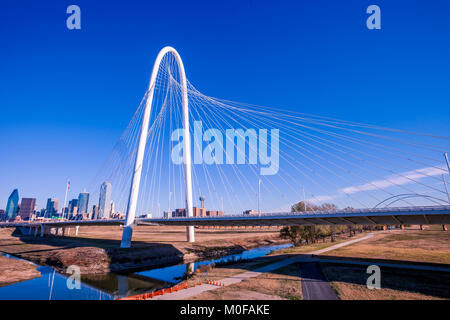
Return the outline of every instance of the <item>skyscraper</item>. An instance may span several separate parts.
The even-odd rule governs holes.
[[[91,219],[94,220],[98,219],[98,207],[97,205],[93,205],[92,214]]]
[[[45,216],[49,218],[50,218],[58,212],[58,207],[59,203],[58,199],[54,198],[49,198],[47,201],[46,212]]]
[[[20,217],[24,220],[30,219],[34,212],[36,203],[36,199],[34,198],[22,198],[21,204],[19,212]]]
[[[100,190],[99,205],[99,210],[98,217],[101,218],[108,218],[110,217],[111,203],[111,195],[112,187],[110,182],[109,181],[105,181],[101,186]]]
[[[84,191],[80,193],[78,199],[78,213],[81,214],[86,213],[88,212],[89,194],[88,192]]]
[[[19,189],[14,189],[8,199],[5,213],[4,218],[5,216],[5,220],[14,219],[15,219],[16,216],[18,212],[19,195],[18,190]]]
[[[73,216],[77,214],[78,210],[78,199],[71,199],[73,200],[69,201],[68,210],[68,216]]]

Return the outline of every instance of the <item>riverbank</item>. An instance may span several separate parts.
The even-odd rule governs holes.
[[[226,255],[239,253],[252,248],[263,246],[287,243],[287,240],[280,239],[278,230],[196,230],[196,243],[189,243],[185,242],[185,227],[140,226],[135,229],[132,248],[126,249],[120,248],[121,229],[117,227],[92,227],[80,228],[78,236],[60,237],[56,236],[42,237],[25,236],[14,234],[14,229],[0,229],[0,251],[34,262],[40,265],[48,265],[63,273],[71,265],[79,266],[82,274],[99,274],[113,272],[133,272],[146,269],[166,266],[172,264],[193,262],[199,260],[216,258]]]
[[[27,262],[21,260],[10,258],[0,255],[0,287],[10,285],[19,282],[32,279],[41,276],[41,273],[37,270],[37,266]]]

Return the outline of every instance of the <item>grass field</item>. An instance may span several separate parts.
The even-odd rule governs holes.
[[[326,254],[338,257],[379,259],[384,260],[394,260],[397,262],[418,262],[429,263],[450,264],[450,232],[443,231],[439,226],[433,226],[421,231],[418,227],[409,229],[377,233],[374,237],[369,240],[335,250]]]
[[[450,274],[436,272],[381,267],[381,290],[369,290],[366,285],[367,278],[366,267],[323,263],[321,265],[324,273],[341,299],[400,299],[404,300],[415,299],[450,299]],[[405,230],[398,230],[378,233],[371,239],[325,253],[321,257],[335,259],[349,259],[364,260],[368,259],[376,265],[378,261],[392,263],[404,263],[409,264],[420,263],[450,267],[450,233],[442,230],[441,226],[429,226],[424,230],[419,230],[418,226],[414,226]]]
[[[348,266],[333,264],[321,263],[321,267],[323,272],[329,281],[331,281],[332,286],[338,294],[339,298],[343,300],[417,300],[446,299],[450,299],[450,277],[446,274],[442,273],[389,268],[381,267],[381,289],[369,289],[366,284],[367,279],[369,275],[366,272],[366,267],[360,266]]]

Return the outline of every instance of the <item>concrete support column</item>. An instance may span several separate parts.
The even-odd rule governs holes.
[[[58,236],[59,230],[59,229],[57,226],[55,229],[55,236]]]
[[[405,228],[405,227],[402,223],[400,226],[401,231],[402,230],[406,229]]]
[[[424,225],[420,225],[420,230],[424,230],[425,228],[425,226]]]
[[[45,233],[45,229],[47,229],[45,227],[41,225],[41,228],[40,237],[44,237]]]
[[[76,226],[75,231],[75,236],[77,236],[78,235],[79,227],[80,226]]]
[[[39,227],[37,226],[35,227],[34,228],[34,237],[36,237],[38,232]]]
[[[31,235],[33,230],[33,228],[34,227],[30,226],[28,231],[28,235]]]
[[[65,232],[66,228],[64,227],[62,227],[61,230],[61,236],[65,236]]]
[[[71,228],[69,228],[71,227],[67,228],[67,235],[70,235],[70,232]]]
[[[186,266],[186,273],[189,275],[193,273],[195,269],[195,263],[193,262],[189,262],[191,263],[187,263]]]
[[[385,225],[383,225],[383,230],[387,230],[387,226]]]
[[[443,224],[445,225],[442,225],[443,231],[447,231],[447,225]]]

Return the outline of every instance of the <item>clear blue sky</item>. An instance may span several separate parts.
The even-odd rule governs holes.
[[[47,197],[56,197],[63,201],[66,180],[70,176],[72,185],[70,197],[74,197],[90,182],[132,116],[147,86],[155,56],[164,45],[172,45],[182,54],[189,80],[206,95],[268,106],[281,106],[294,110],[355,121],[450,136],[450,25],[448,1],[364,1],[245,1],[114,1],[18,1],[2,2],[0,13],[0,153],[0,208],[4,208],[9,195],[14,188],[18,188],[20,197],[37,197],[38,207],[44,207]],[[366,7],[375,3],[381,7],[382,30],[366,29]],[[76,3],[81,9],[81,30],[67,30],[66,25],[66,7]]]

